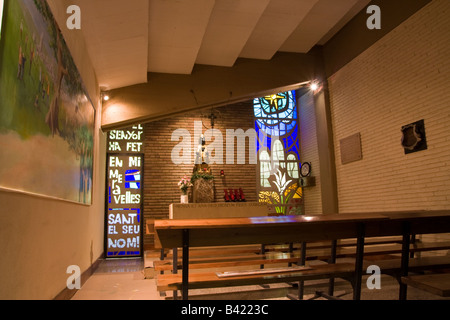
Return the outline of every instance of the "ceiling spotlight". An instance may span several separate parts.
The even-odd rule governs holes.
[[[108,95],[104,95],[103,98],[104,101],[108,101],[109,100],[109,96]]]
[[[319,90],[318,89],[319,87],[317,83],[316,82],[312,82],[310,85],[310,89],[313,91]]]

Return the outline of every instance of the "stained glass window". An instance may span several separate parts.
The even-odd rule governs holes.
[[[297,160],[293,154],[289,154],[287,158],[287,171],[289,176],[295,179],[298,179],[299,177],[298,161]]]
[[[255,121],[255,127],[257,134],[257,146],[259,169],[259,201],[267,203],[278,214],[301,214],[302,198],[302,189],[298,187],[299,169],[300,158],[299,153],[298,115],[295,95],[295,91],[288,91],[253,99],[253,105]]]
[[[266,151],[262,151],[259,157],[260,167],[260,185],[264,187],[270,187],[269,179],[271,171],[270,154]]]
[[[285,160],[284,149],[284,148],[280,140],[274,140],[272,148],[272,154],[275,166],[280,166],[283,168],[285,167],[284,158]]]

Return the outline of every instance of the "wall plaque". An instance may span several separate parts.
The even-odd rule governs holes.
[[[361,137],[360,133],[356,133],[356,134],[350,136],[346,138],[340,140],[341,162],[342,164],[346,164],[354,161],[361,160],[362,158]]]
[[[422,120],[406,125],[401,128],[402,134],[401,144],[404,149],[405,154],[407,154],[427,149],[427,144],[426,140],[424,120]]]

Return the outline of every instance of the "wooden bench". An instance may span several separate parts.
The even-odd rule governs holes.
[[[396,267],[384,270],[403,275],[408,272],[410,239],[411,234],[449,232],[449,221],[450,213],[448,211],[436,212],[386,213],[381,214],[359,215],[351,214],[353,218],[340,214],[335,216],[307,217],[300,217],[260,218],[241,220],[229,219],[209,219],[193,221],[179,221],[166,224],[162,222],[160,226],[155,225],[159,241],[166,247],[172,247],[183,246],[183,258],[181,283],[178,275],[165,275],[157,279],[161,289],[167,287],[167,281],[173,281],[171,288],[182,288],[183,298],[187,298],[187,291],[190,285],[189,262],[189,252],[190,244],[195,246],[216,245],[235,245],[245,243],[261,243],[261,241],[268,243],[287,242],[303,240],[314,241],[357,237],[357,242],[355,258],[355,267],[353,271],[354,298],[359,298],[361,281],[361,274],[364,250],[364,236],[385,236],[402,235],[402,258],[395,260]],[[323,277],[341,277],[340,270],[328,270],[321,268],[294,274],[287,270],[283,277],[273,276],[272,279],[284,278],[282,282]],[[214,285],[247,283],[246,276],[235,281],[226,280],[218,281]],[[195,276],[195,286],[212,285],[211,278],[202,282],[199,276]],[[422,263],[419,269],[433,267],[435,262],[428,261],[428,265]],[[261,275],[254,275],[249,282],[261,280]],[[411,260],[411,270],[414,270],[414,260]],[[331,266],[330,268],[339,268],[342,266]],[[349,276],[346,272],[342,276]],[[280,280],[266,280],[270,281],[282,281]],[[338,226],[346,228],[335,228]]]
[[[288,252],[301,249],[301,243],[294,243],[290,244],[275,244],[253,245],[225,246],[221,247],[220,253],[232,254],[236,253],[237,254],[247,253],[260,254],[262,250],[266,252]],[[367,238],[364,243],[370,245],[391,244],[401,244],[402,238],[398,236],[396,237],[381,237]],[[191,248],[190,255],[191,257],[196,256],[209,256],[212,254],[217,253],[217,247],[203,247],[201,248]],[[332,244],[331,241],[308,242],[308,248],[313,249],[330,249]],[[347,247],[356,246],[356,239],[343,239],[337,241],[337,247]],[[168,258],[173,257],[173,253],[171,249],[165,256]],[[181,249],[178,250],[178,255],[181,256]]]
[[[351,282],[354,288],[354,299],[359,299],[361,284],[364,243],[364,235],[366,230],[372,233],[378,230],[379,221],[388,219],[384,216],[373,214],[341,214],[337,215],[326,215],[311,217],[298,216],[284,217],[264,217],[229,219],[170,220],[163,220],[155,221],[155,228],[160,247],[170,248],[183,247],[181,285],[183,299],[187,299],[190,284],[189,261],[189,247],[194,247],[270,243],[290,243],[310,241],[333,241],[337,239],[357,239],[355,261],[353,268]],[[329,270],[318,269],[314,268],[306,274],[296,272],[291,279],[286,274],[282,277],[274,277],[269,281],[285,282],[289,280],[311,279],[340,277],[339,269],[334,273]],[[159,275],[156,283],[161,284],[163,280],[171,279],[175,282],[179,275]],[[336,266],[328,266],[332,268],[341,268],[341,264]],[[220,282],[221,284],[230,283],[230,280]],[[239,279],[237,283],[242,283],[243,279]],[[158,291],[165,287],[160,285]],[[179,287],[175,283],[173,287]]]
[[[220,270],[246,266],[246,267],[261,268],[272,267],[281,265],[288,266],[303,264],[307,261],[317,260],[330,261],[331,257],[332,242],[318,242],[308,243],[309,249],[302,262],[301,257],[301,245],[297,244],[288,245],[284,244],[278,245],[269,245],[265,246],[265,253],[261,253],[261,249],[257,246],[218,247],[210,248],[191,248],[189,253],[190,257],[189,269],[215,269]],[[381,238],[372,238],[366,239],[365,255],[373,256],[379,254],[386,254],[394,252],[399,253],[401,247],[399,244],[401,237],[385,237]],[[346,239],[336,243],[336,249],[335,257],[354,257],[356,240],[354,239]],[[155,270],[160,272],[169,271],[175,274],[174,270],[178,270],[182,268],[181,259],[178,259],[175,269],[172,260],[165,260],[155,261],[153,266]],[[328,291],[328,295],[332,296],[334,282],[331,277]],[[303,299],[303,289],[300,289],[296,298]],[[303,282],[299,281],[299,287],[303,288]],[[175,277],[169,277],[171,281],[175,281]],[[389,248],[382,244],[391,244]],[[321,275],[317,273],[317,278],[320,279]],[[220,281],[216,286],[225,282]],[[242,255],[242,253],[248,253],[248,255]],[[165,295],[161,288],[161,294]],[[376,246],[371,249],[371,245]],[[166,256],[170,257],[170,253]]]
[[[266,252],[261,254],[261,249],[257,246],[222,247],[206,248],[192,248],[189,253],[190,257],[189,269],[196,269],[235,266],[270,265],[283,263],[290,264],[299,262],[301,255],[301,249],[299,245],[294,245],[294,249],[291,251],[288,245],[266,246]],[[382,260],[401,253],[402,248],[401,243],[401,238],[397,237],[387,237],[386,239],[382,238],[369,238],[365,240],[364,258],[373,261]],[[315,260],[328,261],[331,257],[331,243],[319,242],[321,243],[308,243],[308,248],[306,256],[306,261]],[[428,242],[430,243],[415,242],[410,245],[410,252],[414,254],[431,251],[440,250],[450,250],[450,241]],[[355,241],[343,241],[338,243],[335,254],[336,258],[344,258],[355,257],[356,253]],[[165,259],[152,262],[155,270],[160,272],[169,271],[173,271],[174,261]],[[177,269],[181,271],[182,265],[182,259],[177,258]],[[173,255],[169,254],[165,257],[173,257]],[[180,251],[177,257],[181,257]]]
[[[266,269],[257,270],[240,275],[238,271],[234,276],[220,277],[217,272],[211,272],[195,273],[189,274],[189,289],[211,288],[231,286],[257,285],[284,282],[295,282],[308,280],[325,279],[332,277],[338,277],[346,279],[351,279],[354,274],[354,264],[348,263],[340,263],[336,264],[319,265],[312,267],[308,267],[304,270],[300,270],[294,267],[284,269],[268,273]],[[183,290],[182,274],[168,274],[157,277],[157,289],[162,291],[171,290]]]
[[[444,297],[450,297],[450,273],[446,273],[442,274],[438,273],[436,274],[429,274],[421,275],[405,276],[401,278],[401,282],[406,285],[408,285],[431,293],[437,295]]]
[[[400,284],[399,295],[399,300],[405,300],[407,297],[407,285],[401,281],[401,277],[408,277],[410,271],[420,271],[438,268],[445,268],[448,261],[448,257],[424,257],[417,260],[411,259],[409,248],[411,236],[415,235],[441,233],[446,233],[450,232],[450,211],[445,210],[439,211],[427,211],[413,212],[391,213],[384,213],[390,219],[385,221],[380,230],[382,235],[390,235],[401,232],[403,238],[402,243],[402,248],[400,272],[397,275]],[[439,251],[439,245],[434,248]],[[441,248],[445,249],[445,245]]]
[[[190,274],[189,283],[190,289],[214,288],[219,287],[269,284],[283,282],[289,283],[294,282],[334,278],[342,278],[352,283],[352,277],[354,274],[354,265],[350,263],[339,263],[337,264],[319,265],[300,271],[293,268],[285,268],[284,272],[274,272],[266,273],[256,270],[252,273],[246,272],[241,276],[238,271],[234,276],[220,278],[216,272],[210,272],[194,273]],[[432,293],[447,297],[450,292],[450,282],[448,282],[450,274],[433,274],[431,275],[418,275],[401,278],[404,283],[426,290]],[[416,272],[450,267],[450,257],[428,257],[426,258],[415,258],[410,261],[411,266],[409,271]],[[159,291],[182,290],[182,274],[169,274],[157,277],[157,287]],[[383,260],[380,267],[383,274],[398,275],[401,269],[400,259]],[[372,264],[367,262],[363,265],[365,269]],[[298,299],[302,299],[301,292],[299,291]]]

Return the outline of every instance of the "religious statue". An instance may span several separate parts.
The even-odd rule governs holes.
[[[210,159],[210,154],[205,144],[205,139],[203,133],[199,139],[197,150],[195,156],[195,164],[193,170],[193,174],[191,180],[194,186],[193,189],[193,203],[208,203],[214,201],[214,191],[213,178],[212,171],[209,165]]]
[[[210,154],[205,144],[205,139],[203,133],[199,138],[197,150],[195,156],[195,164],[193,172],[198,172],[211,174],[211,169],[209,165],[210,159]]]

